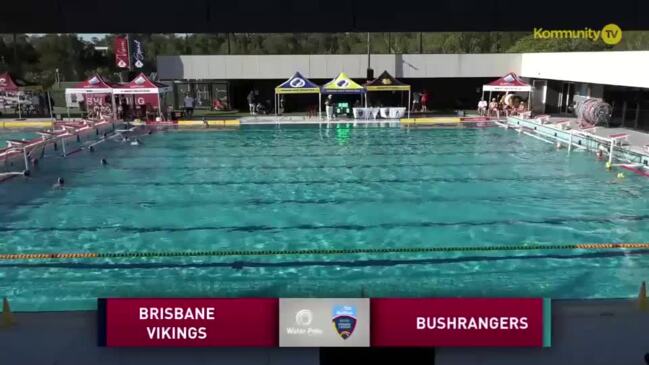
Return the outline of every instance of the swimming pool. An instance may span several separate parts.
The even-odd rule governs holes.
[[[339,126],[328,129],[315,127],[249,127],[223,132],[175,131],[156,133],[146,138],[142,146],[124,145],[91,153],[83,152],[66,159],[53,157],[27,183],[19,177],[0,185],[0,253],[219,250],[264,250],[505,245],[557,243],[632,242],[649,241],[648,179],[629,175],[621,183],[611,183],[615,176],[590,154],[555,150],[552,145],[499,128],[469,129],[412,129]],[[546,296],[556,298],[606,298],[636,296],[640,282],[647,279],[649,257],[645,251],[548,250],[527,252],[473,252],[319,255],[280,255],[233,257],[159,257],[0,262],[0,294],[9,296],[15,310],[92,309],[98,296],[283,296],[287,297],[384,296]],[[50,189],[57,176],[66,177],[65,190]],[[99,166],[100,156],[109,159],[108,167]]]

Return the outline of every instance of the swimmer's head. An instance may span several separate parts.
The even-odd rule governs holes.
[[[623,179],[625,178],[624,173],[620,172],[615,176],[619,179]]]
[[[57,184],[61,186],[64,185],[65,182],[63,178],[62,177],[58,177],[57,180]]]
[[[105,158],[101,158],[100,163],[102,165],[106,165],[108,164],[106,159]]]

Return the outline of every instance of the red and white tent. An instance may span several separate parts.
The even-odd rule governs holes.
[[[152,108],[157,109],[159,115],[162,115],[161,100],[160,95],[173,91],[171,87],[167,85],[154,81],[147,77],[144,73],[141,73],[128,83],[122,85],[113,91],[115,95],[128,95],[132,96],[134,105],[143,106],[150,105]]]
[[[532,86],[521,79],[520,79],[518,75],[512,72],[511,72],[506,75],[487,84],[483,85],[482,100],[484,100],[484,92],[489,90],[489,100],[491,100],[491,92],[505,92],[506,94],[520,92],[528,92],[528,102],[531,101]]]
[[[512,72],[511,72],[506,75],[502,77],[483,86],[483,91],[510,92],[529,92],[532,90],[532,86],[519,78],[519,76]]]
[[[66,94],[113,94],[113,90],[120,87],[119,85],[107,82],[99,75],[94,75],[88,79],[75,85],[73,88],[67,88],[65,91]]]
[[[7,71],[6,73],[0,74],[0,92],[16,92],[18,91],[18,87],[11,76]]]
[[[147,77],[144,73],[141,73],[128,83],[122,85],[113,92],[116,94],[124,94],[128,95],[141,94],[163,94],[171,91],[173,89],[169,86],[158,82],[153,81]]]
[[[77,84],[71,88],[66,88],[65,92],[66,96],[66,105],[68,101],[68,96],[80,96],[84,101],[85,99],[86,106],[91,106],[95,104],[103,105],[108,96],[110,96],[113,116],[116,120],[116,105],[113,91],[121,86],[118,84],[112,83],[105,81],[100,75],[96,74],[86,80]]]

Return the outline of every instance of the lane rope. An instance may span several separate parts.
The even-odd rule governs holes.
[[[499,245],[477,246],[450,246],[428,247],[378,248],[360,248],[322,249],[272,250],[216,250],[194,251],[142,251],[108,252],[34,253],[16,253],[0,254],[0,260],[46,260],[79,259],[125,258],[200,257],[251,256],[314,255],[380,254],[405,253],[433,253],[456,252],[513,251],[567,250],[589,250],[622,249],[632,250],[643,249],[649,249],[649,243],[642,242],[638,243],[594,243],[572,244],[542,245],[517,245],[509,246]]]

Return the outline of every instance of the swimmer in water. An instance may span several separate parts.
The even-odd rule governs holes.
[[[63,187],[65,183],[64,179],[62,177],[58,177],[57,179],[57,183],[52,187],[57,188],[63,188]]]
[[[131,145],[138,146],[136,145],[141,145],[141,140],[140,142],[139,138],[136,138],[132,143],[131,141]]]
[[[598,150],[596,154],[597,160],[602,160],[603,158],[603,153],[601,149],[599,150]]]
[[[90,152],[94,152],[94,146],[89,146],[89,150]]]
[[[108,163],[106,159],[105,158],[101,158],[100,163],[103,166],[108,165]]]

